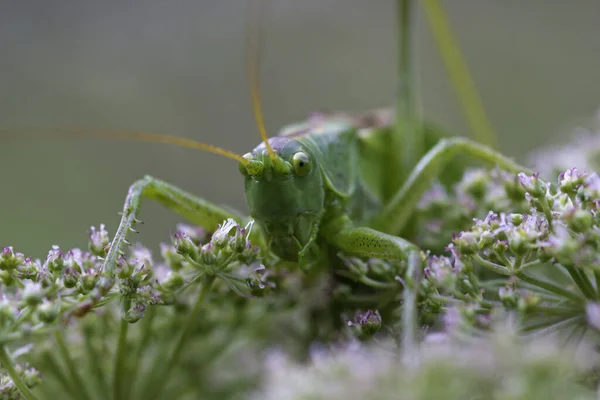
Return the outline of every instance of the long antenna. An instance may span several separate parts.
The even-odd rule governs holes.
[[[262,140],[266,147],[269,155],[273,160],[276,156],[268,141],[268,136],[265,128],[261,102],[260,83],[260,67],[262,35],[264,27],[261,20],[262,10],[262,1],[258,0],[254,1],[250,0],[249,9],[246,25],[246,44],[245,48],[246,56],[246,66],[248,77],[248,81],[255,120]]]
[[[116,130],[103,130],[72,128],[37,128],[27,129],[18,128],[14,129],[0,129],[0,139],[3,133],[9,133],[13,139],[16,133],[20,133],[27,138],[44,138],[40,133],[47,132],[44,136],[49,135],[54,138],[75,138],[120,139],[168,144],[188,148],[197,149],[224,156],[231,159],[238,161],[244,165],[248,165],[249,161],[237,154],[219,147],[194,140],[157,133],[151,133],[138,131]],[[32,135],[33,131],[37,133]]]

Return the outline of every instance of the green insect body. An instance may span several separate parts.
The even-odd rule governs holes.
[[[394,186],[388,178],[401,172],[392,168],[397,156],[385,146],[391,127],[379,118],[354,118],[335,116],[328,119],[297,125],[283,130],[280,136],[268,140],[277,157],[273,161],[263,142],[243,158],[252,162],[250,167],[239,166],[245,179],[245,193],[250,215],[261,227],[273,252],[284,260],[298,262],[303,267],[314,261],[306,258],[310,253],[314,258],[323,248],[332,247],[353,255],[402,260],[406,255],[406,250],[415,246],[395,236],[401,233],[409,213],[394,210],[399,207],[410,211],[428,184],[429,169],[439,170],[447,160],[446,153],[460,149],[476,156],[478,152],[485,155],[484,159],[516,171],[522,170],[509,160],[487,148],[465,140],[450,139],[434,151],[444,156],[429,163],[414,184],[421,183],[410,190],[405,189],[401,200],[395,200],[394,195],[401,193],[402,185]],[[361,121],[377,121],[370,126]]]

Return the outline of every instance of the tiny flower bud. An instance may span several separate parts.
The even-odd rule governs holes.
[[[129,323],[135,323],[137,322],[144,316],[145,306],[144,306],[140,304],[136,304],[127,311],[123,317],[124,320]]]
[[[529,292],[525,292],[519,299],[517,308],[519,312],[526,313],[534,310],[535,308],[541,301],[540,297]]]
[[[163,243],[161,243],[160,248],[161,255],[164,259],[170,268],[174,271],[179,271],[183,266],[182,261],[183,263],[183,258],[177,251],[174,246]]]
[[[516,309],[520,298],[519,293],[509,286],[507,286],[499,289],[498,293],[500,300],[505,307],[510,310]]]
[[[515,226],[519,226],[523,221],[523,215],[521,214],[514,213],[509,215],[509,219],[511,223]]]
[[[12,247],[4,247],[0,253],[0,270],[5,270],[9,271],[16,268],[23,262],[25,258],[23,254],[14,252]]]
[[[17,316],[16,310],[6,298],[3,298],[0,302],[0,328],[4,328],[11,324],[16,320]]]
[[[129,278],[132,274],[134,270],[134,266],[128,262],[128,260],[123,257],[124,258],[121,258],[117,264],[116,269],[117,276],[118,278],[123,279]]]
[[[41,303],[44,297],[44,291],[40,283],[26,283],[22,293],[22,298],[24,303],[29,306],[36,306]]]
[[[63,254],[58,246],[52,246],[52,250],[50,250],[46,258],[44,266],[52,273],[60,273],[64,269],[64,265]]]
[[[35,261],[28,257],[24,261],[22,265],[18,269],[20,278],[34,280],[37,276],[39,272],[41,267],[38,262]]]
[[[66,288],[75,288],[79,280],[79,273],[75,272],[76,271],[72,269],[68,267],[66,267],[63,276],[63,283]]]
[[[82,272],[82,254],[81,250],[77,249],[73,249],[66,253],[64,257],[64,264],[65,268],[69,268],[73,271],[78,272]]]
[[[102,257],[105,257],[107,252],[107,248],[109,244],[109,237],[104,224],[101,224],[98,231],[93,225],[90,229],[89,236],[89,249],[92,254]]]
[[[22,376],[23,381],[28,388],[32,388],[38,385],[39,384],[41,384],[42,380],[40,372],[33,368],[28,368],[23,371]]]
[[[101,296],[102,296],[106,295],[115,284],[115,279],[114,277],[102,276],[99,280],[97,285],[96,286],[99,291]]]
[[[454,244],[457,246],[458,250],[461,254],[468,255],[474,254],[477,250],[477,241],[478,239],[476,234],[472,232],[460,232],[453,240]]]
[[[563,213],[563,216],[567,223],[569,227],[574,231],[580,233],[584,233],[590,230],[592,226],[593,222],[593,215],[589,211],[578,208],[576,209],[572,209],[572,211]]]
[[[173,291],[177,290],[178,289],[184,285],[185,281],[182,275],[176,272],[172,271],[170,271],[167,275],[167,279],[163,282],[162,286],[168,290]]]
[[[237,222],[230,218],[226,221],[221,225],[220,225],[213,235],[211,239],[211,243],[212,243],[219,249],[225,247],[229,242],[229,233],[233,228],[238,226]]]
[[[81,280],[80,280],[83,293],[86,293],[94,289],[99,278],[97,273],[95,270],[89,269],[91,270],[87,270],[85,274],[81,275]]]
[[[275,283],[268,280],[269,274],[264,265],[261,265],[253,269],[252,273],[248,277],[246,280],[246,283],[251,292],[255,296],[262,296],[269,290],[275,287]]]
[[[37,309],[38,316],[41,321],[47,323],[51,323],[55,321],[59,314],[60,308],[57,304],[54,304],[48,301],[44,301]]]
[[[199,262],[205,265],[212,265],[216,262],[217,258],[215,252],[216,254],[217,250],[213,245],[212,242],[210,242],[202,246],[201,250],[199,254]]]
[[[540,199],[545,197],[546,191],[546,187],[544,183],[538,178],[540,174],[536,174],[529,176],[522,172],[518,174],[519,182],[528,193],[535,198]]]
[[[76,317],[82,317],[86,315],[93,307],[94,306],[94,302],[90,299],[85,299],[85,300],[77,305],[72,311],[72,315]]]
[[[195,259],[197,255],[197,247],[194,243],[186,234],[182,232],[177,232],[173,237],[173,244],[178,254],[190,256],[193,259]]]
[[[453,269],[452,261],[447,257],[441,257],[433,256],[429,261],[428,265],[424,271],[425,278],[436,287],[442,289],[452,290],[456,283],[457,275]]]
[[[480,236],[478,245],[480,249],[484,249],[491,245],[494,241],[495,238],[493,233],[492,233],[488,231],[483,231]]]
[[[579,173],[578,168],[572,168],[565,171],[560,174],[558,180],[558,184],[559,188],[562,193],[571,193],[576,191],[577,187],[583,183],[584,179],[584,175]]]
[[[357,313],[354,320],[355,326],[359,327],[359,335],[363,338],[367,338],[371,337],[381,329],[382,323],[382,319],[380,314],[378,310],[373,311],[368,309],[365,313]]]
[[[200,246],[202,244],[207,240],[208,236],[208,232],[203,227],[197,226],[193,226],[181,223],[177,225],[177,231],[182,232],[193,241],[196,246]]]
[[[230,244],[231,250],[238,253],[242,253],[246,249],[247,245],[246,233],[246,229],[237,225],[235,235],[231,238]]]
[[[498,240],[494,243],[493,247],[493,251],[498,254],[504,254],[508,249],[508,244],[506,241],[502,240]]]
[[[472,170],[465,173],[461,182],[462,190],[471,195],[473,198],[478,200],[483,199],[487,192],[490,184],[490,178],[487,172],[482,170],[476,169],[477,170]]]

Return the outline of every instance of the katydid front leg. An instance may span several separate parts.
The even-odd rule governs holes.
[[[120,255],[120,250],[123,244],[127,243],[127,236],[130,231],[134,231],[133,226],[139,221],[137,217],[141,207],[142,198],[153,199],[179,214],[191,222],[211,231],[216,230],[219,224],[228,218],[232,218],[241,224],[245,224],[249,218],[206,201],[168,183],[147,175],[130,186],[125,202],[122,217],[104,263],[103,276],[113,276],[116,263]],[[258,239],[258,231],[253,229],[251,238]]]
[[[518,164],[509,158],[485,146],[465,138],[455,137],[440,140],[434,147],[429,150],[413,169],[406,181],[381,212],[369,225],[383,232],[394,234],[401,232],[423,194],[429,189],[434,178],[439,176],[444,167],[457,155],[465,155],[514,173],[524,172],[531,173],[529,169]]]

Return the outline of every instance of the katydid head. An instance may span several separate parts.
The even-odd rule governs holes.
[[[297,139],[283,137],[273,137],[268,142],[272,149],[274,157],[270,155],[264,142],[243,157],[247,164],[240,163],[240,170],[245,180],[245,195],[250,214],[271,239],[271,250],[282,259],[297,262],[299,253],[309,241],[314,228],[318,223],[324,207],[324,188],[322,175],[314,157]]]

